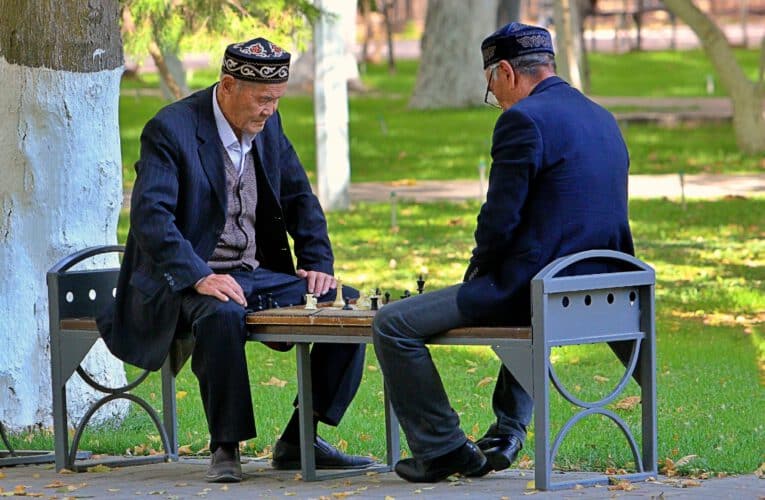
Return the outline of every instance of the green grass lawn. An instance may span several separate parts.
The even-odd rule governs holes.
[[[764,461],[765,423],[762,418],[765,413],[765,332],[763,328],[765,299],[765,198],[688,202],[686,211],[677,203],[664,200],[632,200],[631,219],[639,256],[654,266],[657,272],[657,324],[659,457],[675,459],[696,454],[682,472],[706,472],[749,473]],[[405,288],[414,290],[416,275],[426,266],[428,290],[459,282],[470,250],[478,203],[468,202],[449,204],[400,204],[398,233],[390,231],[390,208],[384,204],[362,204],[345,213],[329,213],[330,231],[337,259],[337,272],[346,282],[365,289],[378,286],[398,296]],[[432,352],[466,433],[478,438],[492,421],[491,394],[499,363],[489,349],[472,347],[435,347]],[[246,346],[259,436],[246,444],[249,454],[266,454],[288,418],[296,388],[293,353],[277,353],[255,343]],[[369,350],[361,389],[339,429],[320,428],[323,437],[354,452],[384,457],[382,379],[375,357]],[[632,458],[617,429],[597,417],[587,417],[564,442],[556,462],[563,469],[632,467]],[[559,375],[579,397],[601,395],[618,380],[621,368],[605,348],[573,347],[555,349],[555,365]],[[130,449],[139,452],[160,447],[158,436],[145,415],[135,409],[117,432],[110,429],[86,432],[83,447],[98,452],[118,453]],[[177,381],[180,442],[196,453],[207,444],[206,426],[195,380],[187,365]],[[559,398],[552,399],[552,426],[559,426],[572,409]],[[24,446],[51,447],[50,435],[15,436]],[[150,384],[138,392],[159,404],[159,379],[155,373]],[[614,410],[635,428],[639,428],[639,407]],[[523,464],[533,457],[533,441],[527,442]],[[638,388],[631,382],[625,396],[638,395]],[[120,240],[124,240],[127,220],[122,219]],[[287,383],[282,387],[271,378]]]
[[[479,163],[488,159],[491,134],[498,112],[485,106],[464,110],[411,110],[406,107],[416,80],[417,65],[416,61],[398,61],[398,74],[391,76],[384,65],[369,65],[363,77],[369,92],[350,96],[350,150],[353,181],[390,181],[406,179],[477,179]],[[695,126],[664,127],[647,124],[622,124],[630,152],[633,174],[722,173],[764,172],[765,163],[761,155],[747,155],[738,150],[731,124],[713,123]],[[658,96],[705,96],[705,77],[711,70],[705,57],[698,51],[591,55],[593,95]],[[143,96],[137,91],[141,88],[157,89],[157,75],[144,75],[141,81],[124,81],[120,104],[120,123],[126,188],[131,187],[134,177],[133,166],[139,155],[139,136],[144,125],[165,102],[160,98]],[[280,103],[284,126],[311,178],[315,179],[315,137],[312,97],[303,95],[287,95]],[[195,71],[190,80],[192,88],[201,88],[215,81],[218,70]],[[754,75],[757,65],[757,52],[737,51],[749,74]],[[723,91],[717,86],[716,95]]]

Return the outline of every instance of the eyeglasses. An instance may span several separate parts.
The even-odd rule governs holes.
[[[501,109],[501,106],[498,101],[496,97],[490,89],[492,81],[498,65],[493,65],[495,66],[490,67],[490,75],[488,80],[485,94],[484,103],[492,107],[497,109]]]

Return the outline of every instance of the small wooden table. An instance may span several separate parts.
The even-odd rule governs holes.
[[[322,480],[361,474],[371,471],[391,471],[400,455],[399,425],[385,391],[385,406],[386,442],[387,446],[386,463],[362,469],[348,469],[341,471],[326,471],[318,472],[316,466],[314,443],[312,381],[311,376],[310,343],[328,341],[334,343],[368,344],[372,342],[371,325],[376,311],[364,310],[346,310],[324,306],[311,310],[298,306],[261,311],[248,314],[246,320],[248,331],[248,339],[266,342],[290,342],[296,344],[298,392],[298,404],[300,428],[301,470],[303,480],[308,481]]]

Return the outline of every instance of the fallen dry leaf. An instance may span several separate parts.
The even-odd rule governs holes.
[[[701,486],[701,482],[696,480],[690,479],[686,479],[679,482],[679,487],[683,488],[692,487],[697,487]]]
[[[101,464],[86,468],[88,473],[95,473],[110,472],[111,468],[105,465]]]
[[[190,446],[191,445],[183,445],[178,448],[178,455],[182,456],[186,455],[190,455],[194,453],[193,452]]]
[[[373,372],[378,371],[378,367],[374,365],[368,365],[367,367],[368,371],[372,371]]]
[[[64,483],[58,480],[56,480],[51,483],[47,485],[44,486],[44,488],[48,488],[53,489],[60,488],[66,486],[66,483]]]
[[[697,455],[691,454],[692,455],[687,455],[677,460],[674,464],[674,468],[676,468],[681,467],[690,463],[693,459],[697,458]]]
[[[594,375],[592,379],[599,383],[604,383],[609,381],[609,378],[598,375]]]
[[[287,381],[278,379],[278,378],[272,376],[268,382],[260,382],[261,385],[266,386],[276,386],[282,388],[286,386],[287,385]]]
[[[627,410],[634,410],[641,401],[641,396],[630,396],[623,399],[616,403],[615,407],[618,409]]]
[[[758,469],[754,471],[754,474],[760,479],[765,479],[765,462],[763,462],[759,467]]]
[[[188,392],[186,391],[180,390],[176,392],[176,398],[177,400],[181,400],[185,398],[188,394]]]
[[[482,379],[477,383],[477,387],[482,387],[487,385],[493,381],[494,380],[493,377],[486,377]]]
[[[348,442],[345,440],[341,438],[337,444],[337,447],[340,451],[345,452],[347,451],[348,446]]]
[[[608,486],[608,491],[631,491],[637,489],[630,481],[626,480],[619,480]]]
[[[13,494],[15,495],[22,496],[26,495],[26,486],[24,485],[17,485],[14,487]]]
[[[523,455],[520,459],[517,464],[518,469],[529,469],[533,468],[534,464],[534,461],[527,455]]]

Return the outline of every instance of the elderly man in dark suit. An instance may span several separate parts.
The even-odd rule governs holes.
[[[287,86],[290,54],[262,37],[227,47],[218,84],[164,108],[146,125],[141,138],[141,153],[131,203],[131,225],[119,278],[115,308],[99,318],[99,330],[110,350],[125,362],[153,371],[161,366],[177,333],[191,330],[195,341],[191,367],[198,379],[209,428],[212,459],[206,478],[211,482],[237,482],[242,478],[237,444],[256,435],[245,354],[245,311],[263,304],[266,297],[282,306],[300,304],[305,293],[315,293],[321,301],[334,300],[337,284],[333,276],[333,259],[325,217],[290,141],[285,136],[277,106]],[[357,390],[362,375],[364,352],[361,345],[315,345],[312,351],[315,422],[337,425]],[[272,464],[279,469],[299,469],[300,459],[297,409],[274,448]],[[314,443],[319,468],[359,468],[372,464],[372,459],[345,455],[319,438]],[[287,235],[292,236],[297,262],[295,268]],[[357,293],[350,288],[345,296]]]
[[[418,482],[439,481],[456,472],[475,477],[506,468],[515,460],[523,444],[532,411],[532,401],[507,368],[502,365],[492,401],[496,420],[484,437],[473,444],[459,427],[459,418],[451,406],[425,344],[427,339],[448,329],[474,325],[528,325],[530,321],[530,279],[548,263],[561,256],[590,249],[607,249],[633,253],[627,210],[628,152],[614,117],[555,75],[554,53],[549,33],[541,28],[511,22],[484,40],[482,49],[488,99],[495,96],[502,111],[493,130],[492,161],[487,198],[478,215],[475,245],[463,283],[384,306],[373,322],[374,345],[394,406],[414,457],[397,462],[396,472],[406,480]]]

